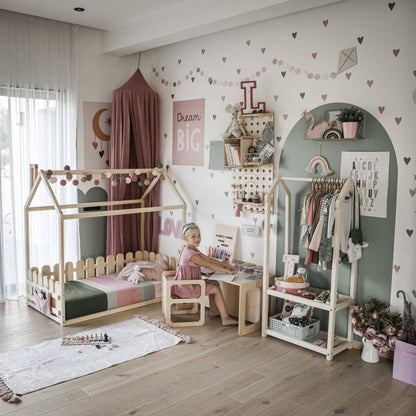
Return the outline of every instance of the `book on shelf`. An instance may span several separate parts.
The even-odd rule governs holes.
[[[229,166],[236,166],[240,165],[241,161],[240,153],[240,149],[238,144],[232,144],[226,143],[224,146],[226,159],[228,167]]]

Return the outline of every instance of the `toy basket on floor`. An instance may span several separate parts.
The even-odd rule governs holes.
[[[269,317],[269,328],[276,331],[290,336],[297,339],[301,340],[305,340],[319,335],[320,331],[320,321],[312,316],[310,324],[304,327],[299,326],[288,323],[281,320],[281,313],[273,316]]]

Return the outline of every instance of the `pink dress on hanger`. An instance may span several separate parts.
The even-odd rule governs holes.
[[[196,249],[192,249],[186,245],[181,253],[177,270],[175,280],[201,280],[201,267],[198,265],[192,262],[190,258],[195,255],[200,255],[200,251]],[[172,296],[178,298],[196,298],[200,296],[200,285],[176,285],[172,287]],[[206,280],[205,293],[207,295],[211,293],[214,284]]]

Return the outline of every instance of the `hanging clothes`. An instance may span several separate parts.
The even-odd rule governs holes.
[[[331,269],[332,265],[333,249],[333,234],[335,219],[335,204],[339,195],[339,189],[331,187],[331,183],[324,181],[320,183],[312,183],[312,190],[304,196],[302,206],[300,246],[307,249],[304,265],[318,264],[318,270],[324,270]],[[350,234],[352,218],[352,197],[347,197],[342,201],[340,209],[340,251],[345,254],[348,250],[348,241]],[[339,187],[343,182],[338,182]]]

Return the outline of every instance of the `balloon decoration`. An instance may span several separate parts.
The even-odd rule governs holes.
[[[62,186],[66,186],[67,184],[72,182],[72,185],[78,186],[80,182],[84,183],[92,181],[95,186],[99,185],[101,180],[110,180],[111,186],[115,187],[116,186],[136,183],[141,187],[150,185],[152,180],[158,175],[158,171],[154,170],[151,172],[143,172],[139,169],[132,170],[129,174],[112,174],[111,172],[107,172],[95,175],[91,173],[85,172],[81,175],[76,175],[71,172],[70,168],[67,164],[64,168],[66,172],[65,177],[58,182],[57,174],[55,176],[53,170],[49,169],[45,171],[47,180],[52,184],[58,183]],[[157,167],[162,168],[163,164],[158,164]]]

